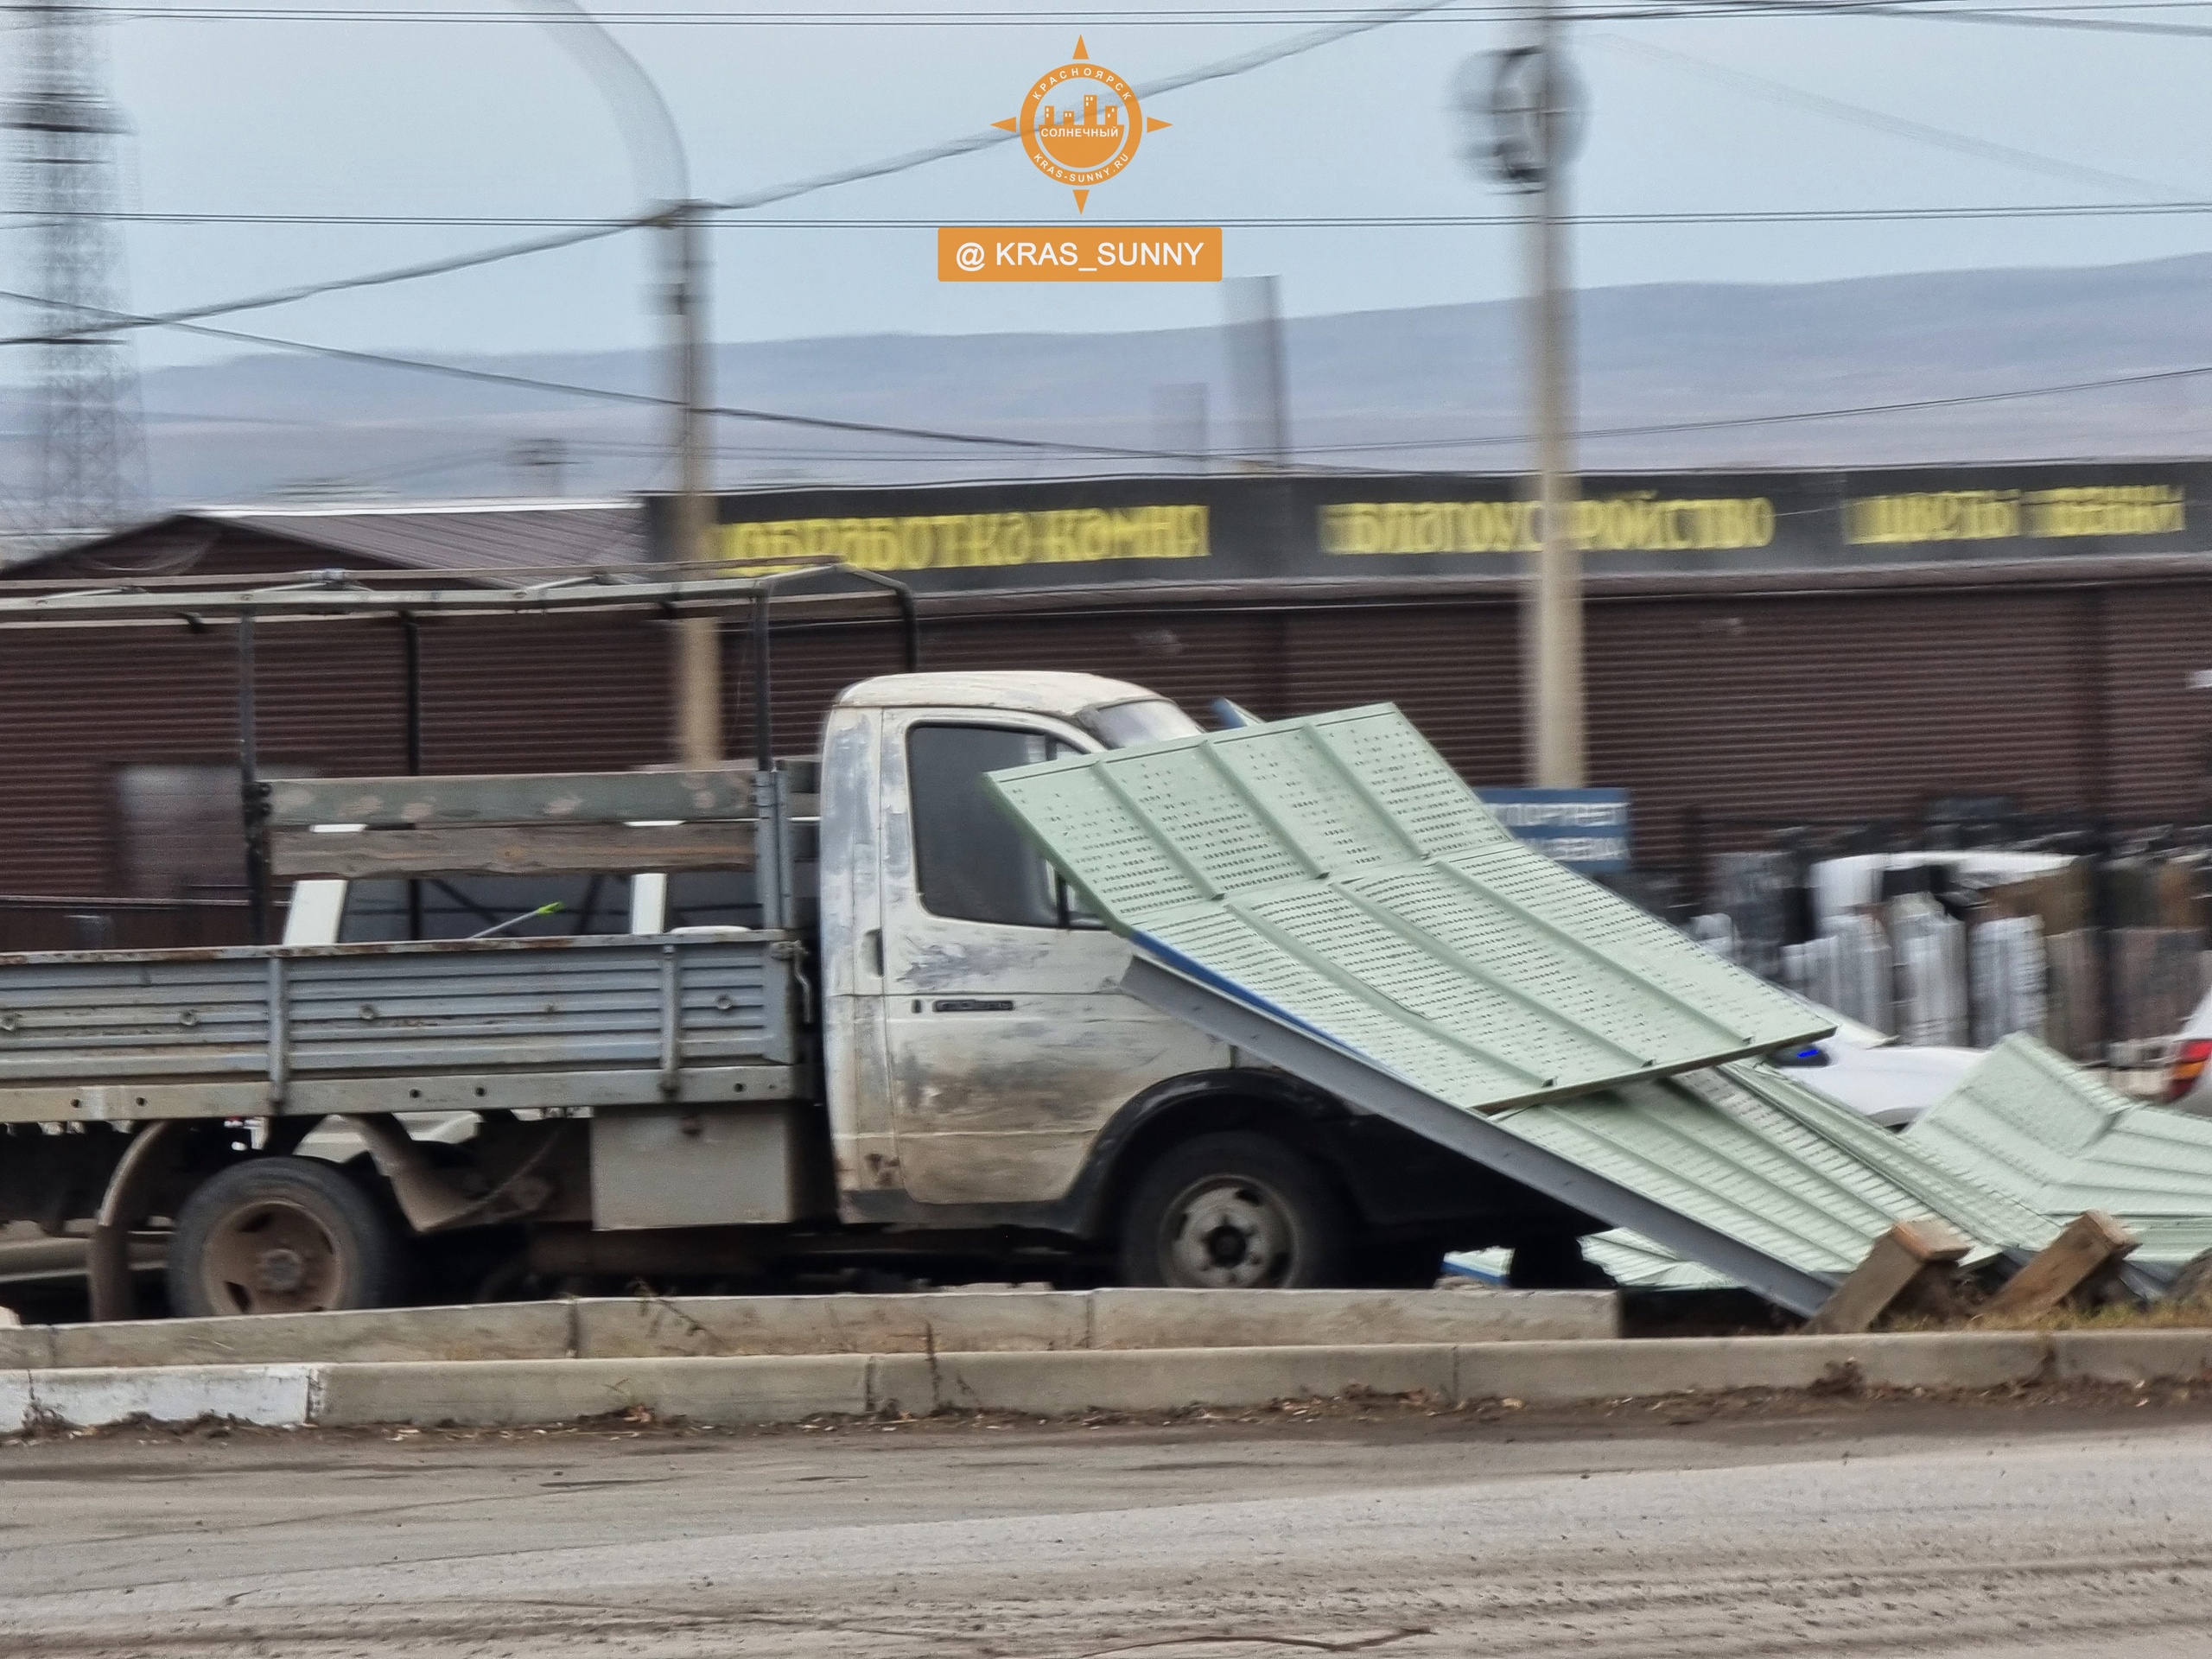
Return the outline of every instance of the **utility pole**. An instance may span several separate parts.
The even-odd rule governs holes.
[[[1574,535],[1577,491],[1572,452],[1571,327],[1563,232],[1569,92],[1559,44],[1559,24],[1552,0],[1539,0],[1536,24],[1538,180],[1529,196],[1533,401],[1536,417],[1540,538],[1530,603],[1524,603],[1523,652],[1534,666],[1523,672],[1531,698],[1524,718],[1534,783],[1541,787],[1580,788],[1586,785],[1585,687],[1580,551]]]
[[[125,335],[87,331],[123,308],[122,249],[114,220],[113,138],[127,127],[106,96],[97,17],[80,6],[27,0],[17,6],[23,50],[19,97],[5,109],[4,125],[19,135],[19,202],[35,234],[41,312],[38,518],[45,533],[83,532],[115,526],[139,505],[143,459],[135,352]]]
[[[1536,0],[1533,43],[1498,54],[1490,67],[1485,161],[1498,177],[1524,194],[1529,291],[1527,351],[1536,443],[1535,490],[1536,546],[1527,560],[1522,616],[1522,677],[1526,753],[1532,782],[1541,788],[1581,788],[1587,783],[1580,554],[1574,524],[1579,497],[1573,454],[1572,317],[1564,233],[1567,163],[1579,139],[1580,101],[1560,45],[1560,26],[1553,0]],[[1463,77],[1461,108],[1471,114],[1471,89]]]
[[[715,558],[704,436],[705,410],[709,400],[703,238],[698,203],[678,203],[667,233],[671,242],[674,274],[670,302],[673,317],[679,486],[671,529],[672,556],[680,564],[707,563]],[[684,766],[696,770],[716,766],[723,757],[720,623],[713,615],[678,619],[672,690],[677,710],[678,759]]]

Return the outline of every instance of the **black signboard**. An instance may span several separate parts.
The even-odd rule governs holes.
[[[824,555],[897,575],[929,592],[1154,582],[1509,573],[1537,543],[1541,524],[1526,480],[1516,475],[1194,475],[892,488],[804,488],[723,496],[718,506],[717,552],[734,560]],[[2193,550],[2205,544],[2190,517],[2203,507],[2212,463],[2083,463],[1811,472],[1753,472],[1593,475],[1580,480],[1573,530],[1591,574],[1785,569],[1931,561]],[[664,536],[665,512],[655,512],[656,536]]]

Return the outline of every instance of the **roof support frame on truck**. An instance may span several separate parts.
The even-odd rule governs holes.
[[[1724,1273],[1784,1308],[1809,1317],[1834,1288],[1827,1280],[1783,1262],[1616,1182],[1603,1178],[1477,1114],[1448,1104],[1340,1048],[1206,984],[1161,966],[1139,952],[1122,978],[1122,988],[1144,1002],[1431,1141],[1577,1210],[1643,1235]]]
[[[255,943],[270,942],[272,900],[266,782],[258,776],[257,622],[393,617],[403,629],[404,741],[408,775],[422,772],[423,724],[420,624],[423,617],[645,613],[670,618],[746,610],[750,624],[754,763],[764,778],[776,770],[770,648],[772,601],[804,582],[826,576],[849,577],[887,594],[898,607],[905,671],[918,671],[922,658],[918,611],[912,589],[893,577],[831,560],[778,560],[743,575],[729,575],[731,563],[609,566],[582,572],[453,571],[426,581],[423,573],[331,569],[242,587],[209,577],[150,578],[87,585],[50,582],[0,582],[0,627],[169,624],[203,632],[212,620],[236,625],[237,733],[249,914]],[[410,931],[420,931],[419,885],[410,882]]]

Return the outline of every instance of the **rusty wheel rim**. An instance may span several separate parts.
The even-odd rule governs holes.
[[[225,1217],[210,1233],[201,1268],[210,1302],[216,1307],[241,1313],[322,1311],[334,1306],[351,1265],[345,1248],[321,1219],[302,1205],[281,1200],[264,1200],[243,1208]]]

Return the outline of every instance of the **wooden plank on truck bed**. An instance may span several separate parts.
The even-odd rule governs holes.
[[[461,775],[388,778],[273,779],[270,788],[270,825],[276,830],[341,823],[386,828],[526,823],[617,825],[654,820],[692,822],[750,819],[755,815],[753,772],[732,770],[533,775]]]
[[[281,829],[271,836],[271,868],[283,879],[399,877],[480,874],[618,874],[751,869],[755,861],[752,825],[740,823],[693,823],[658,825],[609,825],[587,823],[325,833],[302,829]]]

